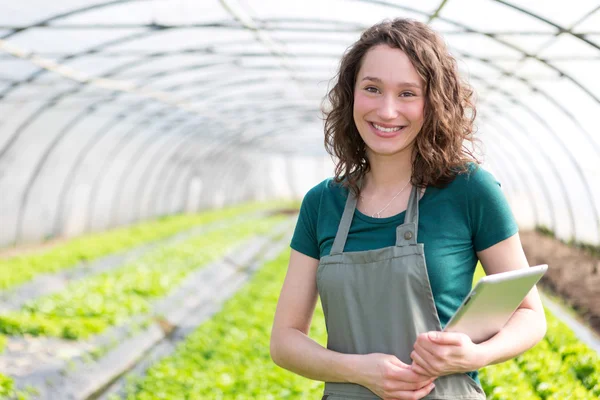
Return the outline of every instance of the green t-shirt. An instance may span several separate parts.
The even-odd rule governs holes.
[[[472,165],[468,173],[460,174],[444,188],[428,187],[419,203],[419,220],[417,241],[424,244],[425,258],[435,304],[443,328],[471,290],[474,271],[478,261],[476,252],[481,251],[515,234],[518,228],[508,203],[500,188],[499,184],[491,174],[480,167]],[[304,198],[291,244],[292,248],[308,256],[317,259],[329,254],[342,216],[348,194],[348,190],[337,184],[330,178],[313,187]],[[404,222],[405,211],[392,217],[377,219],[363,214],[356,209],[344,251],[362,251],[376,249],[395,245],[396,227]]]

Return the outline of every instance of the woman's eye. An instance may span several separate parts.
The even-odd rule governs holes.
[[[365,90],[370,93],[377,93],[378,91],[378,89],[374,87],[366,87]]]
[[[411,92],[403,92],[399,95],[402,97],[411,97],[415,95]]]

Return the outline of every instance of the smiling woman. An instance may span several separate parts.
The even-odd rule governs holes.
[[[477,369],[506,360],[528,350],[543,337],[545,330],[544,312],[534,288],[504,328],[490,340],[476,345],[465,333],[440,332],[471,289],[475,268],[479,260],[487,274],[528,267],[511,210],[494,177],[480,167],[466,145],[473,140],[472,90],[460,79],[454,59],[448,52],[442,39],[424,23],[398,18],[370,27],[342,58],[337,82],[328,95],[331,106],[325,121],[325,145],[337,162],[335,176],[312,188],[304,198],[292,242],[290,262],[277,307],[271,339],[271,355],[276,364],[301,375],[326,382],[323,399],[442,399],[485,400],[485,395],[478,379]],[[327,349],[307,337],[318,296],[320,297],[327,326]]]

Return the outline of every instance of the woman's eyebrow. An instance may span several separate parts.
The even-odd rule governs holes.
[[[417,83],[413,82],[399,82],[396,86],[403,87],[412,87],[416,88],[421,89],[421,85]],[[365,76],[361,81],[369,80],[375,82],[379,83],[383,83],[383,82],[380,78],[369,76]]]

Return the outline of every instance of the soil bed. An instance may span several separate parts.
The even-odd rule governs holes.
[[[596,333],[600,334],[600,259],[583,250],[569,246],[556,239],[537,232],[520,232],[521,240],[530,265],[549,264],[548,273],[542,278],[541,286],[545,289],[558,295],[579,314]]]

